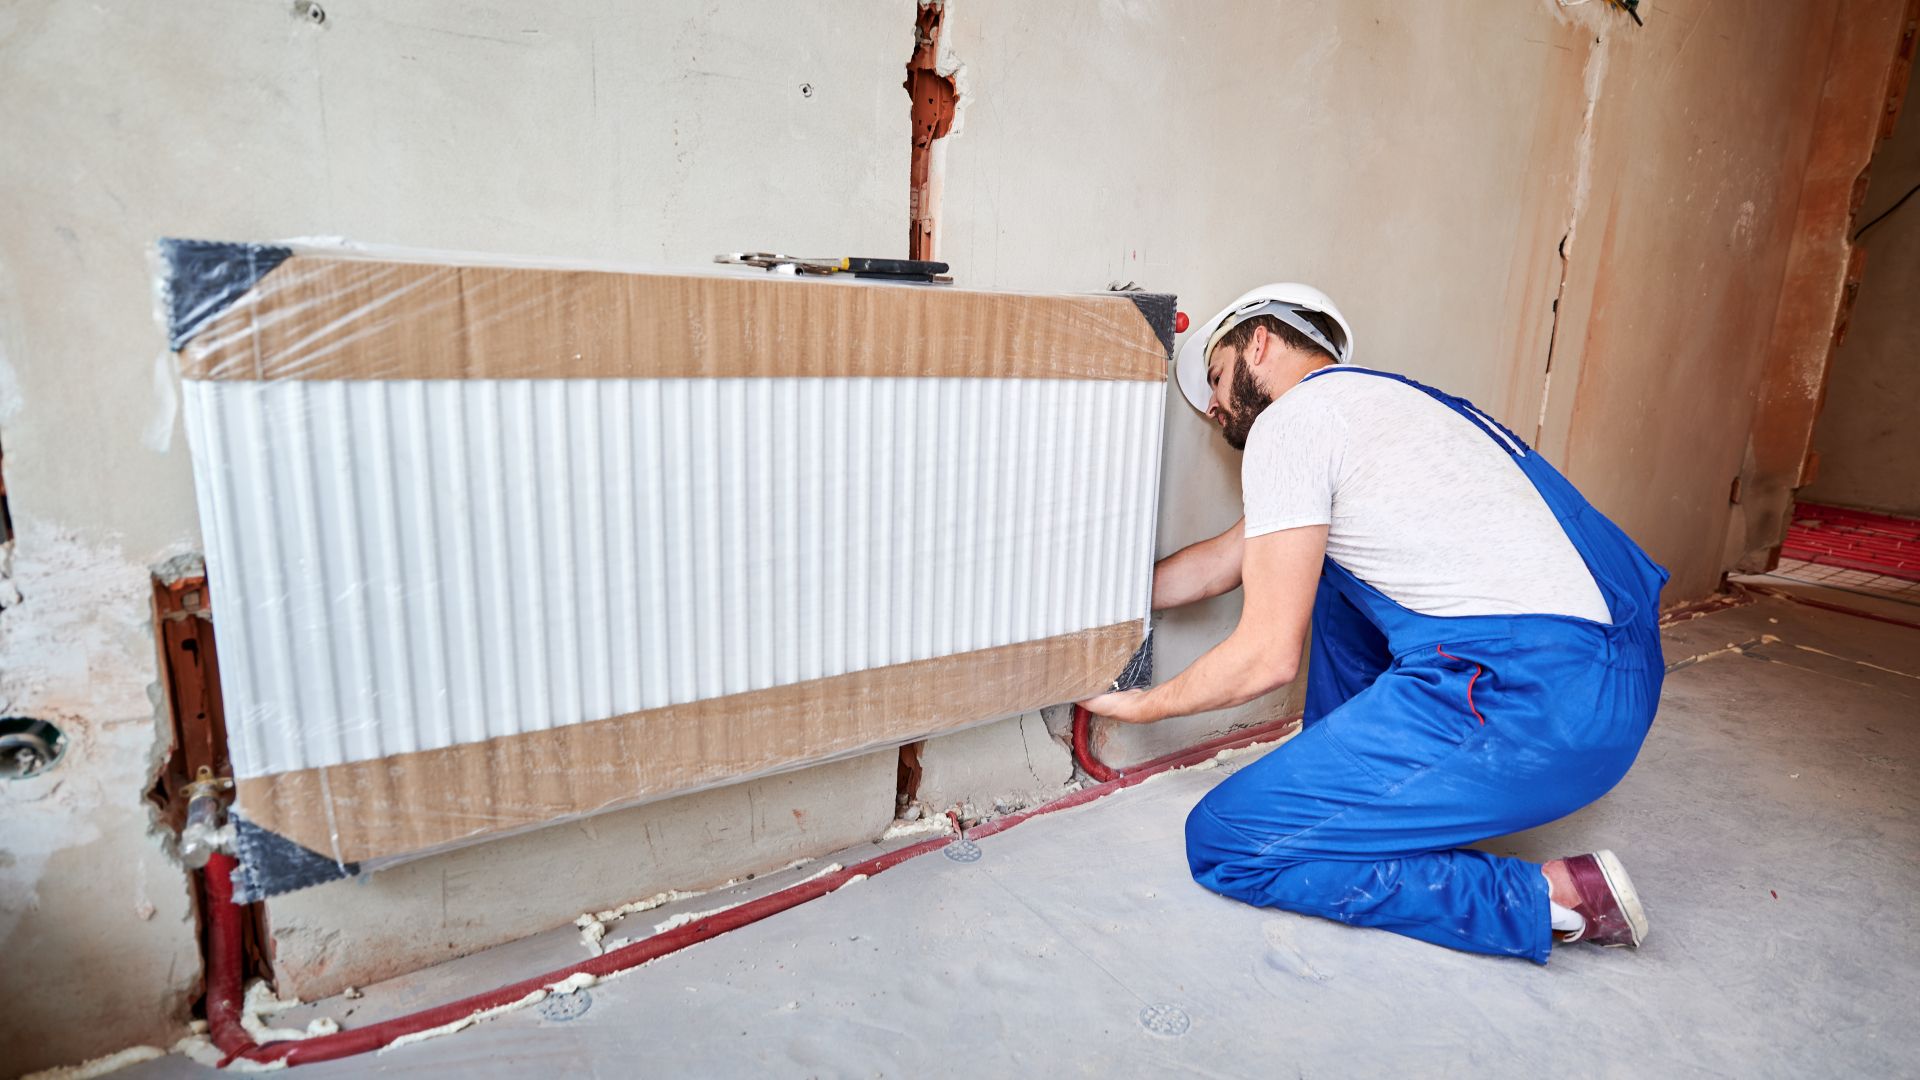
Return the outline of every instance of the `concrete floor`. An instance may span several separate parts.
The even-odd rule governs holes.
[[[1613,794],[1566,821],[1486,845],[1537,859],[1609,846],[1621,854],[1648,903],[1653,932],[1638,952],[1564,946],[1547,967],[1459,954],[1380,932],[1239,905],[1200,890],[1188,879],[1180,841],[1184,814],[1210,785],[1251,758],[1165,776],[1082,808],[1043,816],[979,842],[976,862],[932,855],[585,991],[388,1054],[302,1068],[302,1076],[416,1075],[763,1076],[1213,1075],[1712,1076],[1911,1075],[1920,1054],[1912,1008],[1920,998],[1920,631],[1767,598],[1673,626],[1666,635],[1672,672],[1655,729],[1633,771]],[[514,946],[318,1007],[355,1023],[526,976],[585,955],[570,932]],[[206,1070],[170,1057],[124,1075],[186,1077]],[[610,937],[646,932],[622,925]]]

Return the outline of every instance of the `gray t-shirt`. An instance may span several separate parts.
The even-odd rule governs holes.
[[[1591,574],[1541,496],[1506,450],[1471,422],[1419,390],[1390,378],[1333,372],[1298,384],[1265,409],[1251,430],[1241,466],[1247,538],[1312,524],[1329,526],[1327,553],[1334,561],[1405,608],[1428,615],[1563,614],[1609,623],[1610,615]]]

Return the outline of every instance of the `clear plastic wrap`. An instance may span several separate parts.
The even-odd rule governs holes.
[[[453,845],[911,740],[1087,695],[1119,674],[1145,633],[1172,299],[1148,294],[1034,295],[776,276],[757,271],[667,273],[311,248],[168,241],[160,246],[161,310],[178,355],[206,549],[237,793],[238,846],[256,895]]]

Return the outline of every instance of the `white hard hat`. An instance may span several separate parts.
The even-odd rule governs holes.
[[[1341,363],[1352,361],[1352,334],[1341,312],[1322,291],[1300,283],[1275,283],[1258,287],[1241,296],[1191,333],[1182,344],[1176,358],[1176,379],[1183,394],[1194,408],[1205,414],[1212,391],[1208,384],[1208,354],[1213,343],[1235,325],[1257,315],[1272,315],[1327,349]],[[1331,319],[1338,329],[1334,340],[1328,341],[1319,330],[1297,313],[1302,309],[1321,313]]]

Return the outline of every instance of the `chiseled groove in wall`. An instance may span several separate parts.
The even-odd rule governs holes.
[[[1144,616],[1162,385],[1145,380],[843,379],[186,382],[186,402],[223,647],[238,776],[378,758],[1138,620]]]
[[[1547,353],[1543,369],[1539,411],[1533,443],[1537,447],[1543,444],[1549,407],[1553,357],[1578,223],[1590,195],[1595,115],[1602,91],[1607,67],[1608,37],[1596,30],[1583,71],[1584,105],[1581,129],[1578,137],[1573,191],[1566,226],[1559,247],[1561,270],[1553,300]]]

